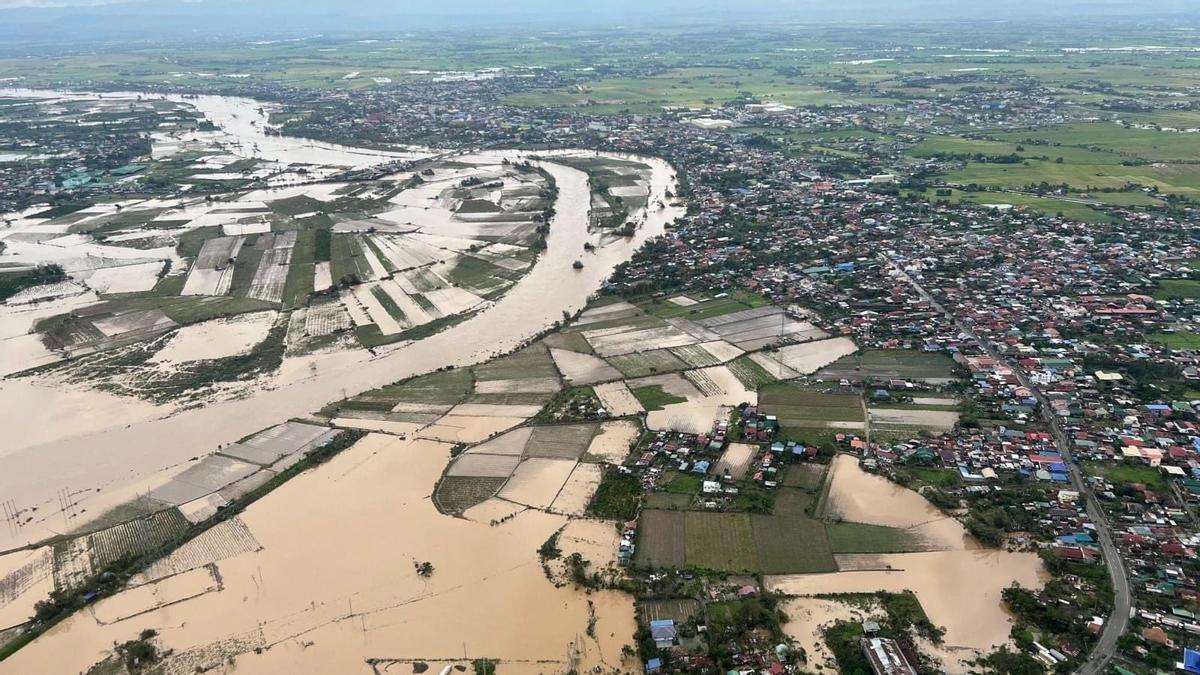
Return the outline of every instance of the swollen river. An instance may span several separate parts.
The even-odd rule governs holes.
[[[21,509],[37,506],[41,512],[57,511],[57,495],[64,489],[78,494],[89,515],[145,492],[161,470],[209,453],[252,432],[318,410],[327,403],[415,375],[445,367],[471,365],[513,349],[585,305],[615,268],[683,212],[677,207],[647,210],[645,221],[634,237],[603,242],[588,231],[590,192],[585,173],[548,160],[540,163],[556,180],[559,194],[544,253],[532,270],[501,299],[472,318],[431,337],[398,346],[374,356],[358,351],[312,356],[288,363],[272,387],[165,417],[167,410],[93,391],[69,391],[30,379],[0,380],[0,402],[8,421],[7,440],[0,449],[0,497]],[[206,96],[186,99],[222,129],[215,133],[240,139],[242,148],[256,148],[255,156],[268,160],[362,166],[426,153],[402,154],[365,150],[264,134],[267,116],[259,102],[243,98]],[[0,527],[0,551],[40,540],[65,526],[62,519],[44,519],[18,530]],[[652,158],[637,158],[653,168],[649,203],[668,202],[665,194],[676,189],[676,174],[666,162]],[[79,98],[88,94],[0,90],[0,95]],[[525,159],[524,152],[497,150],[476,155],[489,158]],[[571,264],[582,256],[585,242],[597,245],[581,270]],[[106,97],[127,97],[139,94],[102,94]]]

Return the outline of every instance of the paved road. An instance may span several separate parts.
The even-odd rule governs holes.
[[[1033,391],[1040,404],[1041,414],[1050,429],[1056,444],[1065,461],[1073,487],[1085,497],[1086,511],[1096,528],[1097,538],[1114,587],[1114,610],[1106,622],[1098,642],[1090,655],[1077,672],[1087,675],[1098,675],[1105,672],[1108,664],[1115,654],[1117,641],[1127,628],[1132,608],[1132,596],[1127,574],[1111,534],[1111,528],[1104,513],[1094,495],[1084,482],[1079,468],[1071,456],[1071,447],[1060,420],[1052,411],[1044,394],[1028,377],[1024,370],[1003,358],[988,341],[980,339],[972,327],[960,321],[948,311],[911,275],[892,259],[884,254],[883,258],[891,268],[903,276],[922,298],[956,325],[962,334],[966,335],[991,357],[1010,366],[1022,385]]]

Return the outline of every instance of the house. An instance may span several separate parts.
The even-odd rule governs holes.
[[[658,648],[663,649],[671,647],[674,643],[677,637],[677,631],[673,619],[650,620],[650,627],[651,637]]]

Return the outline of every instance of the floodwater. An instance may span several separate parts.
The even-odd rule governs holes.
[[[840,453],[833,461],[831,468],[831,482],[826,509],[828,517],[848,521],[908,529],[918,536],[931,548],[951,550],[980,548],[959,521],[943,513],[922,496],[881,476],[863,471],[856,457]]]
[[[898,592],[908,590],[915,593],[932,622],[946,629],[945,647],[938,650],[947,672],[960,672],[958,658],[970,651],[986,652],[1008,641],[1012,621],[1001,600],[1002,589],[1016,583],[1028,588],[1040,588],[1049,577],[1036,553],[1018,553],[982,548],[958,521],[941,513],[919,494],[861,469],[857,458],[843,454],[834,458],[826,516],[845,520],[908,529],[935,550],[917,553],[838,556],[839,572],[826,574],[782,575],[767,578],[767,587],[795,596],[838,593]],[[832,621],[841,610],[813,605],[815,613]],[[803,626],[788,631],[805,630]]]
[[[0,665],[0,673],[83,672],[113,646],[152,626],[160,631],[162,645],[184,658],[201,651],[212,664],[234,656],[230,669],[240,673],[361,673],[365,658],[447,661],[485,657],[503,659],[503,671],[536,673],[587,672],[595,666],[632,671],[636,663],[622,664],[621,650],[635,630],[632,598],[616,592],[581,593],[569,587],[557,588],[543,575],[536,549],[567,521],[566,517],[528,509],[498,526],[441,515],[428,497],[450,455],[447,444],[371,434],[321,468],[295,478],[250,507],[241,517],[263,549],[216,562],[223,589],[210,591],[197,576],[192,598],[103,626],[89,612],[78,613]],[[598,556],[615,551],[611,523],[573,525],[563,534],[564,549],[587,551],[597,567],[608,562]],[[137,604],[118,597],[106,602],[126,607],[154,607],[136,591]],[[429,561],[435,569],[429,578],[415,574],[414,561]],[[595,613],[595,639],[586,635],[590,611]],[[235,638],[241,647],[222,651]],[[104,611],[105,618],[125,613]]]
[[[1010,616],[1002,604],[1001,592],[1015,582],[1027,588],[1039,588],[1046,582],[1046,573],[1036,553],[1013,553],[996,550],[976,549],[883,555],[878,556],[881,566],[890,566],[892,570],[838,572],[826,574],[790,575],[767,577],[766,585],[773,590],[800,596],[835,593],[899,592],[909,590],[916,594],[931,622],[946,629],[945,639],[946,645],[984,650],[1007,643],[1012,624]]]
[[[861,622],[882,613],[838,601],[808,597],[798,597],[785,600],[782,608],[788,619],[783,628],[785,633],[796,641],[796,646],[803,649],[806,656],[805,671],[819,674],[839,672],[835,657],[825,642],[823,632],[837,622]]]
[[[277,316],[275,311],[266,311],[247,314],[186,326],[178,330],[150,360],[155,363],[172,364],[199,360],[217,359],[245,353],[264,340]]]
[[[182,96],[123,92],[90,93],[2,88],[0,96],[49,99],[69,98],[120,99],[138,98],[149,99],[164,99],[192,106],[218,127],[217,131],[187,133],[172,138],[177,141],[223,142],[227,151],[241,157],[255,157],[284,164],[297,163],[362,168],[397,159],[411,159],[431,155],[432,151],[423,148],[408,152],[391,152],[351,147],[296,138],[267,135],[270,105],[240,97],[204,95],[186,98]]]
[[[0,493],[21,507],[54,508],[59,489],[88,490],[88,495],[127,485],[188,458],[203,455],[256,430],[316,410],[331,401],[443,367],[475,364],[514,349],[568,314],[583,308],[614,268],[650,238],[658,235],[683,211],[676,207],[649,210],[644,224],[632,238],[603,241],[588,232],[589,187],[585,173],[553,162],[538,161],[555,179],[560,193],[545,250],[536,266],[501,299],[470,319],[426,339],[379,350],[377,356],[355,368],[339,367],[337,355],[315,355],[306,366],[309,375],[277,378],[248,397],[209,404],[168,416],[170,408],[148,413],[140,403],[100,394],[43,387],[36,398],[17,394],[33,386],[26,381],[0,384],[0,398],[14,423],[0,473]],[[313,149],[306,140],[271,137],[271,144],[259,145],[263,154],[270,148],[282,162],[327,159],[305,155]],[[674,170],[660,159],[639,158],[651,167],[651,205],[677,188]],[[54,533],[27,527],[14,535],[0,528],[0,549],[36,541]],[[481,152],[477,161],[524,160],[529,155],[516,151]],[[580,271],[572,268],[587,241],[597,246]],[[81,427],[69,413],[73,398],[81,400],[75,409],[85,420]],[[253,113],[253,104],[242,98],[240,119]],[[590,155],[582,152],[542,152],[539,156]],[[481,436],[471,433],[473,439],[501,429],[491,427]],[[71,418],[71,426],[58,423]]]

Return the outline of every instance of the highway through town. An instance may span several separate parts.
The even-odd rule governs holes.
[[[1053,412],[1044,394],[1029,378],[1024,370],[1005,359],[998,353],[990,342],[980,338],[971,326],[960,320],[932,296],[917,279],[889,256],[881,255],[887,264],[908,282],[923,300],[927,301],[933,308],[955,324],[961,333],[973,341],[990,357],[1009,366],[1023,386],[1030,389],[1039,401],[1041,413],[1069,470],[1072,485],[1084,497],[1088,516],[1095,525],[1097,538],[1112,581],[1114,592],[1114,608],[1104,625],[1098,641],[1088,658],[1077,671],[1085,675],[1097,675],[1105,672],[1108,664],[1115,654],[1118,640],[1127,628],[1133,608],[1131,591],[1128,576],[1112,537],[1111,528],[1104,513],[1090,488],[1084,482],[1080,469],[1071,456],[1071,446],[1060,420]]]

